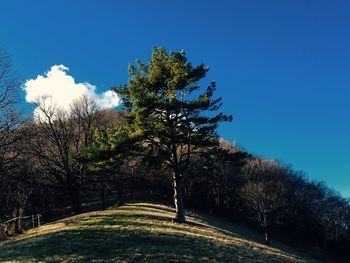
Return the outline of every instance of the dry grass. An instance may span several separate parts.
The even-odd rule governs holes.
[[[29,231],[22,235],[0,244],[0,262],[7,262],[133,262],[309,262],[313,260],[304,258],[295,254],[261,244],[232,231],[209,224],[204,220],[200,220],[195,214],[187,217],[188,224],[175,224],[170,221],[174,215],[172,209],[163,205],[147,203],[134,203],[118,208],[105,211],[91,212],[61,220]]]

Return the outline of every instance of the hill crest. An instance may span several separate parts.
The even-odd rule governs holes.
[[[210,222],[216,218],[206,218],[190,211],[187,216],[188,223],[184,224],[175,224],[171,222],[175,210],[164,205],[149,203],[132,203],[124,206],[103,211],[91,212],[70,217],[30,230],[23,234],[0,244],[0,261],[15,262],[49,261],[80,262],[94,261],[99,262],[165,262],[194,262],[312,262],[312,259],[304,257],[296,251],[286,246],[269,247],[255,241],[254,233],[249,237],[249,232],[234,224],[229,225],[223,221]]]

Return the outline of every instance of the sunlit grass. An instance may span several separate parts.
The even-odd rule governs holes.
[[[229,231],[211,225],[195,217],[187,216],[188,224],[174,224],[171,220],[175,214],[172,209],[163,205],[147,203],[133,203],[122,207],[104,211],[92,212],[70,217],[29,231],[0,245],[0,258],[1,262],[7,261],[32,262],[42,261],[47,262],[85,262],[89,261],[100,262],[229,262],[310,262],[310,259],[303,259],[293,254],[249,240]]]

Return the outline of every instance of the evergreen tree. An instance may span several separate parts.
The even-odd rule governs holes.
[[[91,145],[79,151],[75,156],[75,160],[80,163],[88,163],[88,172],[91,179],[100,191],[103,209],[105,209],[105,189],[109,182],[117,181],[118,196],[117,205],[122,205],[122,193],[124,177],[125,177],[121,168],[128,159],[128,157],[132,156],[137,149],[137,145],[133,138],[129,136],[128,130],[125,126],[121,125],[113,128],[105,129],[96,128],[94,139]]]
[[[187,60],[184,51],[178,52],[168,52],[162,47],[153,49],[152,58],[145,63],[137,61],[135,65],[129,65],[129,72],[130,76],[127,85],[115,87],[115,91],[122,97],[125,109],[130,113],[127,117],[129,126],[134,137],[138,136],[146,150],[145,155],[172,171],[174,191],[174,201],[176,209],[176,215],[174,222],[185,222],[182,188],[182,182],[183,174],[189,164],[192,155],[201,154],[219,146],[218,136],[216,132],[219,122],[226,121],[231,121],[232,117],[221,113],[217,113],[222,104],[221,98],[212,99],[216,86],[212,81],[205,91],[200,94],[201,89],[199,85],[200,80],[204,78],[209,69],[202,64],[194,67]]]

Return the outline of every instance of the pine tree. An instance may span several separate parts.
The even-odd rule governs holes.
[[[176,215],[174,222],[181,223],[185,221],[182,187],[183,174],[191,160],[191,156],[199,154],[219,146],[218,136],[216,132],[219,122],[232,120],[232,116],[217,112],[222,104],[221,98],[212,99],[216,86],[215,82],[211,82],[205,91],[200,94],[201,90],[199,83],[205,76],[209,69],[202,64],[195,67],[187,61],[184,51],[178,52],[167,52],[163,47],[153,49],[152,58],[145,63],[137,61],[135,65],[129,65],[129,72],[130,76],[127,85],[115,87],[115,91],[122,97],[125,109],[129,112],[128,121],[129,128],[133,134],[141,139],[147,153],[150,158],[156,154],[156,161],[172,171],[174,194],[174,201],[176,209]]]

